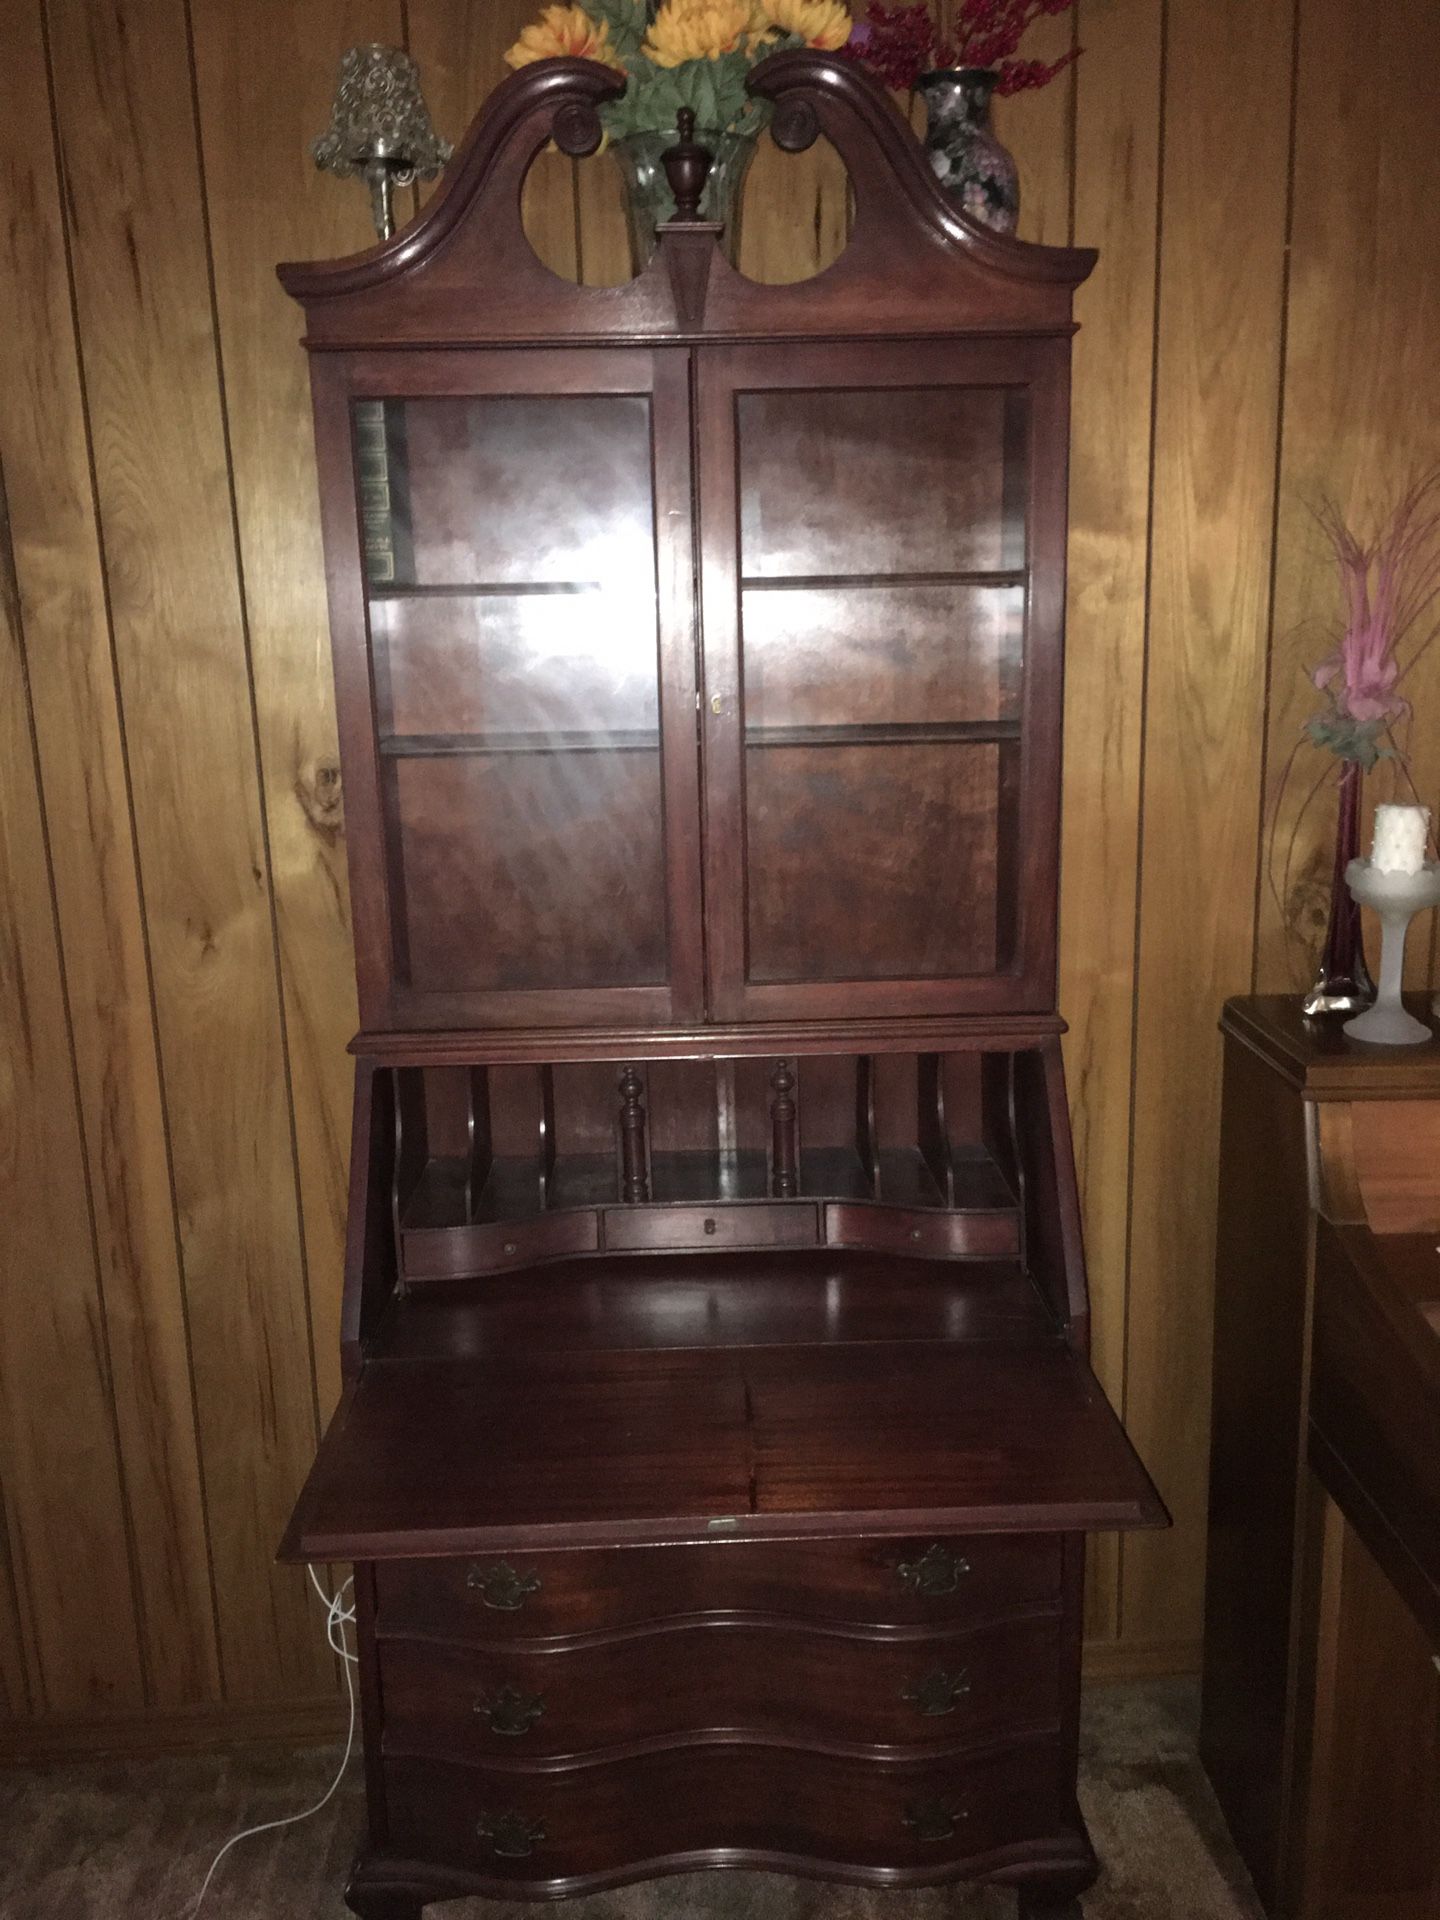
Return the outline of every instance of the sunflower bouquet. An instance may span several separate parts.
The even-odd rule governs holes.
[[[601,120],[609,136],[674,132],[679,109],[689,107],[699,127],[743,135],[758,134],[768,117],[769,105],[746,94],[745,77],[760,60],[781,49],[804,47],[835,51],[847,44],[854,23],[844,0],[662,0],[587,0],[585,5],[548,5],[504,57],[516,70],[539,60],[560,56],[583,57],[614,67],[628,77],[624,96],[601,107]]]

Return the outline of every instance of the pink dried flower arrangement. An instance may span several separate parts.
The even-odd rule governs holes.
[[[1079,56],[1080,48],[1074,48],[1054,63],[1014,58],[1023,35],[1038,17],[1067,13],[1074,0],[959,0],[951,33],[943,35],[924,0],[908,5],[887,5],[871,0],[863,21],[856,26],[844,51],[893,90],[913,90],[927,71],[970,67],[997,73],[996,92],[1003,96],[1045,85]]]
[[[1440,632],[1433,617],[1440,607],[1440,471],[1438,467],[1408,487],[1367,540],[1355,531],[1331,499],[1314,511],[1337,565],[1345,618],[1331,629],[1332,651],[1306,674],[1325,702],[1307,721],[1281,772],[1269,818],[1268,884],[1283,923],[1291,924],[1291,878],[1296,851],[1308,812],[1326,786],[1339,781],[1340,817],[1322,984],[1328,968],[1345,977],[1364,965],[1358,946],[1358,909],[1352,907],[1344,883],[1345,862],[1358,851],[1360,788],[1365,774],[1384,758],[1396,767],[1396,787],[1419,799],[1393,729],[1412,715],[1401,687]],[[1283,869],[1277,886],[1275,835],[1297,761],[1307,741],[1334,757],[1317,776],[1295,813],[1284,849]],[[1429,631],[1412,638],[1429,617]]]
[[[1339,571],[1345,615],[1333,652],[1308,674],[1327,704],[1307,722],[1305,730],[1312,742],[1367,769],[1394,749],[1382,744],[1411,709],[1399,688],[1436,636],[1434,627],[1401,665],[1400,647],[1440,600],[1440,471],[1439,467],[1408,488],[1368,542],[1355,533],[1332,500],[1324,502],[1315,515],[1331,547]]]

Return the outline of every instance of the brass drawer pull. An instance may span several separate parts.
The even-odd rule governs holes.
[[[490,1696],[482,1696],[475,1701],[475,1712],[483,1717],[493,1734],[509,1737],[518,1737],[528,1733],[544,1714],[543,1696],[526,1694],[507,1683]]]
[[[491,1851],[497,1856],[507,1858],[527,1858],[547,1837],[544,1822],[531,1820],[517,1811],[512,1810],[498,1815],[482,1813],[477,1824],[477,1837],[489,1842]]]
[[[961,1823],[968,1818],[968,1811],[951,1800],[936,1798],[926,1798],[907,1801],[902,1823],[920,1843],[940,1843],[954,1838]]]
[[[472,1567],[467,1576],[467,1587],[478,1593],[482,1604],[495,1610],[516,1611],[521,1607],[527,1597],[539,1591],[542,1583],[538,1575],[531,1572],[519,1573],[508,1562],[502,1561],[485,1568]]]
[[[958,1590],[961,1579],[971,1571],[970,1563],[964,1556],[936,1542],[930,1545],[917,1561],[898,1563],[897,1572],[902,1583],[923,1597],[938,1597],[951,1594]]]
[[[901,1698],[916,1707],[920,1714],[929,1717],[941,1717],[954,1711],[960,1700],[970,1692],[970,1683],[967,1670],[962,1669],[956,1675],[938,1667],[928,1672],[917,1682],[902,1689]]]

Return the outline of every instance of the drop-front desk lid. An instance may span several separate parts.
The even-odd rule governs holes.
[[[1081,1531],[1166,1525],[1165,1509],[1086,1363],[1063,1343],[1011,1321],[978,1339],[819,1338],[771,1344],[520,1347],[479,1341],[469,1354],[417,1351],[370,1361],[333,1420],[281,1549],[289,1559],[342,1560],[522,1549],[930,1531]]]

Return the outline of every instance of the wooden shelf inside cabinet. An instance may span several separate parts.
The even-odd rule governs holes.
[[[1026,586],[1028,573],[1022,569],[890,572],[862,574],[830,573],[796,575],[774,574],[746,575],[739,584],[744,592],[838,590],[849,591],[918,589],[940,587],[1017,588]]]
[[[516,599],[543,596],[580,596],[600,594],[605,591],[604,583],[597,580],[522,581],[509,582],[468,582],[413,584],[398,582],[368,583],[365,597],[371,602],[418,600]]]
[[[837,725],[763,725],[746,727],[745,744],[747,749],[774,747],[849,747],[854,746],[899,747],[945,744],[954,745],[1018,742],[1022,734],[1018,720],[975,721]]]
[[[387,758],[498,754],[547,754],[656,752],[661,744],[658,729],[499,731],[484,733],[425,733],[381,734],[380,753]],[[746,749],[791,747],[918,746],[937,744],[990,744],[1020,741],[1019,721],[983,721],[834,725],[770,725],[746,727]]]
[[[636,729],[602,731],[563,730],[550,733],[516,731],[462,734],[383,734],[379,742],[381,754],[387,758],[417,758],[497,754],[607,754],[657,751],[661,739],[657,730]]]

